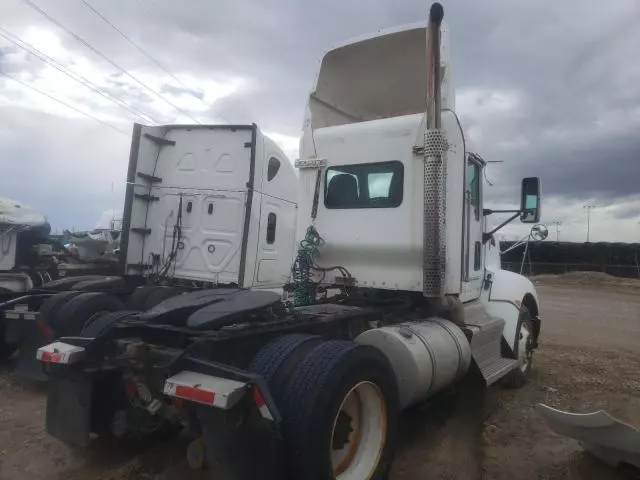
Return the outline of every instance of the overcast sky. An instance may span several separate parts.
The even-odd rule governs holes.
[[[92,228],[104,210],[122,207],[132,121],[186,123],[256,122],[295,159],[305,101],[324,50],[335,44],[378,29],[427,19],[428,1],[328,0],[321,2],[306,0],[191,0],[182,3],[168,0],[85,0],[171,73],[167,74],[79,0],[29,0],[107,57],[110,63],[21,0],[0,1],[0,70],[109,124],[113,129],[52,101],[10,79],[0,76],[0,194],[25,202],[47,214],[54,228]],[[544,192],[544,222],[561,221],[560,239],[582,241],[586,238],[586,204],[598,206],[592,211],[592,241],[640,241],[640,61],[640,8],[637,1],[552,0],[457,0],[444,3],[445,17],[451,29],[457,108],[467,135],[485,159],[505,162],[490,165],[486,177],[495,185],[487,188],[489,204],[504,205],[515,199],[520,178],[531,175],[541,176]],[[2,36],[23,41],[92,82],[97,89],[126,103],[118,106],[16,46]],[[505,230],[506,235],[519,234],[524,226],[516,225]]]

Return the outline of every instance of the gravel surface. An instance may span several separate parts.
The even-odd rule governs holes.
[[[554,435],[533,408],[539,402],[570,411],[585,412],[603,409],[625,421],[640,428],[640,289],[628,285],[620,286],[601,280],[594,282],[551,277],[538,279],[543,321],[541,346],[535,357],[535,369],[530,383],[519,391],[493,387],[485,392],[469,384],[435,399],[430,404],[403,414],[401,420],[401,435],[391,480],[454,479],[468,480],[493,479],[572,479],[599,480],[640,478],[640,473],[617,471],[586,454],[575,441]],[[161,480],[204,480],[206,476],[188,471],[184,458],[185,442],[181,439],[148,447],[141,445],[138,452],[123,452],[106,444],[95,444],[86,452],[73,451],[44,433],[45,394],[43,387],[14,380],[5,366],[0,368],[0,480],[127,480],[138,479]]]

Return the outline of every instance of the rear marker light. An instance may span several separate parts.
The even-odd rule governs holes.
[[[166,380],[164,387],[164,394],[172,397],[195,402],[226,410],[231,408],[236,405],[241,398],[248,392],[247,383],[210,375],[189,371],[182,371]]]
[[[49,363],[60,363],[62,358],[62,355],[58,353],[44,352],[41,353],[40,359],[41,361]]]
[[[174,395],[177,397],[205,404],[212,405],[214,404],[215,396],[215,392],[208,391],[199,389],[195,387],[190,387],[181,385],[177,385]]]
[[[39,348],[36,355],[36,359],[46,363],[69,364],[75,363],[83,359],[85,354],[85,349],[83,348],[61,342],[54,342],[43,347]]]
[[[36,320],[36,325],[39,331],[41,336],[45,341],[50,342],[53,340],[53,332],[51,328],[43,321],[41,319],[37,319],[39,320]]]
[[[134,398],[136,397],[138,392],[136,383],[132,380],[127,378],[124,382],[124,388],[126,395],[130,398]]]
[[[263,396],[259,388],[255,387],[253,390],[253,395],[254,401],[260,412],[263,418],[273,421],[274,419],[268,407],[267,406]]]

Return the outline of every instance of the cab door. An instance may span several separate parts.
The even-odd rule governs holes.
[[[481,292],[484,278],[484,250],[482,246],[483,225],[482,186],[482,171],[484,164],[478,159],[471,155],[467,157],[465,173],[464,215],[463,242],[464,247],[463,252],[464,256],[463,260],[462,285],[460,297],[462,302],[464,302],[478,298]]]

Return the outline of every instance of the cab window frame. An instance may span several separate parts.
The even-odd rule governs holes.
[[[404,198],[404,164],[396,159],[387,161],[337,165],[333,165],[327,168],[324,173],[324,204],[327,209],[336,210],[345,210],[375,208],[397,208],[402,205]],[[358,199],[356,203],[344,204],[336,204],[328,201],[328,195],[331,179],[338,174],[349,174],[355,177]],[[383,173],[391,173],[387,198],[375,197],[382,200],[377,200],[369,197],[370,180],[369,176]],[[400,178],[396,179],[397,174]]]

